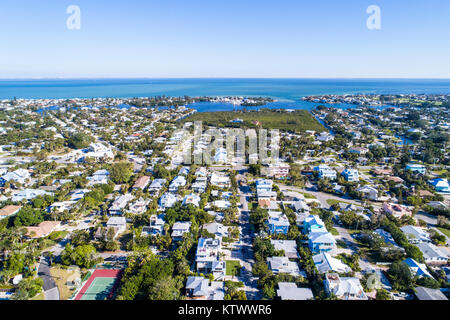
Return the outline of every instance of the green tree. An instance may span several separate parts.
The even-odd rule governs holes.
[[[130,162],[126,162],[125,161],[117,163],[116,163],[111,166],[110,175],[111,180],[115,183],[118,184],[128,183],[133,173],[133,166]]]

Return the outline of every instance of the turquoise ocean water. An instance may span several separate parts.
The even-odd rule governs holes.
[[[46,99],[55,98],[74,98],[115,97],[119,98],[157,96],[161,95],[172,96],[266,96],[274,98],[278,101],[267,106],[274,108],[312,109],[316,104],[300,101],[303,96],[327,94],[385,93],[402,94],[414,93],[419,94],[450,94],[450,80],[389,79],[88,79],[54,80],[0,80],[0,99],[25,98]],[[199,111],[213,111],[228,110],[233,109],[232,105],[219,103],[201,103],[191,105]],[[338,107],[349,107],[344,104]]]

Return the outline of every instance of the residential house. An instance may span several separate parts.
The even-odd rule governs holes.
[[[29,171],[21,168],[14,171],[13,172],[9,172],[5,174],[0,177],[0,186],[2,187],[4,186],[6,182],[16,183],[20,183],[21,185],[25,185],[31,178]]]
[[[416,287],[415,290],[415,294],[418,300],[426,300],[424,301],[430,300],[428,301],[435,300],[440,300],[447,301],[448,299],[440,289],[435,289],[423,287]]]
[[[406,236],[407,237],[409,242],[415,244],[424,242],[427,243],[431,242],[431,239],[429,233],[427,232],[422,228],[410,225],[408,225],[400,228],[401,230]]]
[[[147,211],[147,207],[150,202],[150,200],[148,199],[139,198],[138,200],[130,204],[129,207],[127,211],[134,214],[142,214],[146,212]]]
[[[344,177],[346,181],[351,182],[358,182],[359,180],[359,174],[358,170],[354,169],[347,168],[341,173],[343,177]]]
[[[197,207],[199,207],[200,200],[201,200],[199,195],[192,193],[190,194],[185,196],[182,202],[183,205],[186,205],[191,204]]]
[[[408,258],[403,261],[410,269],[413,275],[413,276],[424,277],[424,276],[427,277],[433,278],[430,273],[429,273],[425,264],[418,263],[418,262],[411,258]]]
[[[176,176],[172,181],[169,186],[169,192],[177,192],[179,188],[185,186],[186,184],[186,178],[183,176]]]
[[[35,189],[25,189],[18,192],[12,196],[11,200],[14,202],[20,202],[23,200],[31,200],[39,196],[53,195],[53,193],[47,192],[43,190]]]
[[[298,266],[297,262],[290,261],[287,257],[281,257],[275,256],[273,257],[268,257],[267,260],[268,265],[270,270],[275,274],[281,274],[279,273],[288,274],[294,276],[301,276],[305,277],[305,273],[304,272],[300,272],[299,266]]]
[[[107,228],[114,228],[117,230],[116,235],[120,234],[126,231],[126,221],[125,217],[112,217],[110,218],[109,218],[106,224]]]
[[[270,240],[272,245],[274,245],[275,250],[279,251],[282,250],[284,251],[284,256],[290,259],[295,259],[299,258],[299,255],[297,249],[297,244],[295,240]]]
[[[408,208],[404,206],[399,204],[389,203],[383,203],[383,205],[382,207],[384,212],[393,216],[397,218],[401,218],[402,216],[407,215],[411,216],[412,215],[412,211],[408,209]]]
[[[267,223],[267,224],[269,228],[269,232],[272,234],[278,233],[287,234],[290,226],[289,221],[286,215],[280,211],[270,211],[268,212],[269,216]]]
[[[91,177],[87,177],[88,182],[88,186],[91,186],[101,184],[107,184],[109,179],[110,174],[108,170],[104,169],[103,170],[99,170],[95,172],[94,173]]]
[[[23,206],[17,205],[8,205],[0,209],[0,220],[7,218],[18,213],[22,207]]]
[[[360,187],[355,191],[362,193],[364,198],[374,201],[377,201],[378,199],[378,190],[371,186],[366,186],[368,185]]]
[[[135,198],[132,194],[126,194],[117,197],[112,204],[109,209],[109,214],[112,215],[122,215],[124,210],[129,202]]]
[[[193,276],[188,276],[186,284],[186,297],[197,300],[223,300],[225,292],[224,289],[224,281],[213,281],[211,282],[207,279],[203,277]]]
[[[166,179],[154,179],[148,189],[149,192],[154,193],[158,193],[163,188],[167,181]]]
[[[448,254],[445,250],[438,247],[431,243],[428,243],[424,242],[422,243],[418,243],[415,245],[419,248],[423,255],[426,264],[446,264],[448,261]]]
[[[277,296],[282,300],[313,300],[314,296],[312,290],[309,288],[298,288],[296,284],[291,282],[278,282]]]
[[[406,170],[409,170],[417,173],[424,174],[425,174],[426,170],[426,167],[424,165],[416,164],[407,164],[406,166]]]
[[[144,226],[142,230],[142,234],[145,235],[162,235],[164,232],[164,224],[165,226],[164,214],[160,214],[162,215],[152,215],[150,218],[150,222],[149,226]]]
[[[210,183],[214,186],[216,186],[222,188],[228,188],[230,185],[230,178],[227,176],[217,174],[219,173],[213,172],[210,178]]]
[[[167,192],[163,194],[159,200],[159,205],[163,210],[167,208],[171,208],[177,201],[177,197],[172,193],[169,193]]]
[[[324,252],[328,252],[332,254],[336,251],[336,241],[332,235],[328,232],[319,232],[315,231],[317,232],[310,232],[308,236],[308,245],[310,249],[313,254],[318,254]]]
[[[256,182],[256,186],[257,194],[261,193],[262,192],[268,192],[272,191],[272,184],[273,184],[272,180],[264,179],[258,179]]]
[[[369,300],[365,293],[358,278],[350,277],[341,277],[336,273],[329,273],[324,277],[326,278],[324,282],[325,290],[328,294],[334,294],[338,299],[345,300]]]
[[[311,215],[307,217],[303,223],[303,228],[305,233],[308,234],[311,232],[326,232],[327,230],[324,223],[321,218],[317,215]]]
[[[436,191],[436,192],[443,193],[450,193],[450,187],[447,179],[439,178],[438,179],[430,180],[429,183],[433,186]]]
[[[152,179],[148,176],[143,176],[139,178],[138,178],[134,184],[133,187],[133,189],[139,189],[143,190],[147,187],[150,182],[150,179]]]
[[[217,237],[221,238],[227,236],[227,232],[228,228],[223,225],[224,224],[214,222],[212,223],[208,223],[203,225],[203,230],[205,230],[209,232],[207,233],[213,234]]]
[[[203,193],[206,191],[207,185],[207,178],[205,177],[198,177],[192,185],[191,187],[194,192],[199,193]]]
[[[34,239],[45,237],[46,237],[52,233],[53,231],[57,230],[61,223],[60,221],[43,221],[37,226],[26,227],[27,232],[25,236],[25,237],[29,238]]]
[[[180,241],[183,239],[183,235],[186,233],[190,232],[190,228],[192,224],[193,223],[189,221],[187,222],[183,221],[185,222],[175,222],[173,226],[172,227],[172,231],[171,236],[173,241]]]
[[[225,262],[220,260],[221,240],[220,238],[213,239],[211,238],[199,238],[196,254],[196,262],[197,272],[204,273],[211,273],[217,278],[223,277],[225,274]]]
[[[346,273],[351,272],[351,268],[344,263],[340,260],[332,257],[329,253],[324,252],[319,254],[315,255],[312,257],[318,271],[323,274],[324,273],[332,272],[337,273]]]

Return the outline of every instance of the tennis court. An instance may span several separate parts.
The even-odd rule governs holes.
[[[110,299],[116,287],[119,278],[120,270],[95,270],[94,272],[80,291],[76,296],[75,300],[103,300]]]

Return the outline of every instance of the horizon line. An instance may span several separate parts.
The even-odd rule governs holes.
[[[257,80],[261,79],[274,80],[283,80],[287,79],[292,80],[450,80],[450,78],[445,78],[437,77],[433,78],[415,77],[237,77],[239,76],[233,77],[132,77],[127,76],[123,77],[22,77],[4,78],[0,78],[0,81],[27,80],[119,80],[123,79],[134,80],[172,80],[176,79],[183,80],[209,79],[207,80],[236,79],[244,79]]]

